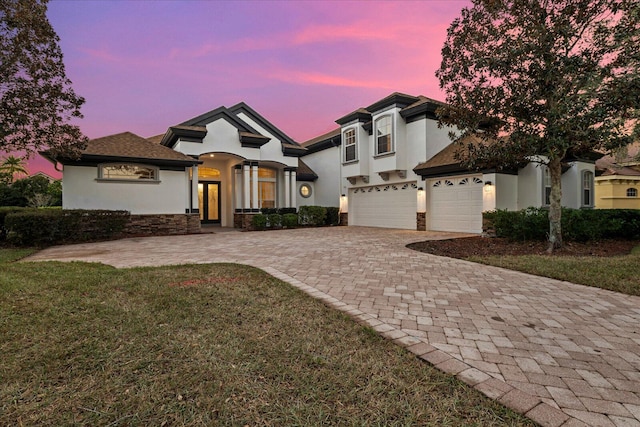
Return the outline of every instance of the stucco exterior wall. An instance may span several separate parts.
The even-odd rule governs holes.
[[[598,209],[640,209],[640,176],[629,176],[625,177],[617,176],[603,176],[595,178],[595,207]],[[636,189],[637,197],[628,197],[626,191],[631,188]]]
[[[267,161],[276,161],[291,167],[297,167],[297,157],[284,156],[282,150],[281,140],[267,130],[249,116],[244,113],[239,113],[238,117],[248,124],[261,134],[272,139],[260,148],[260,157],[256,160]]]
[[[314,201],[313,204],[321,206],[339,206],[339,199],[341,194],[341,154],[342,146],[333,147],[307,155],[301,158],[318,176],[318,179],[312,183],[313,193],[312,197]],[[309,200],[302,197],[298,191],[297,206],[306,205],[310,205]],[[298,190],[302,183],[298,182]]]
[[[63,189],[63,209],[93,209],[126,210],[133,214],[184,214],[187,207],[185,203],[188,186],[188,172],[159,170],[159,183],[141,182],[97,181],[98,172],[97,167],[85,166],[66,166],[64,168],[62,183]]]
[[[528,207],[538,207],[542,206],[543,198],[543,180],[543,169],[541,165],[537,163],[530,163],[518,171],[518,177],[517,190],[518,194],[517,207],[518,210],[525,209]]]

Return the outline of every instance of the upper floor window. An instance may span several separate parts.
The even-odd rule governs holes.
[[[393,152],[392,127],[392,119],[390,115],[386,115],[376,120],[375,124],[376,146],[376,155],[379,155]]]
[[[627,197],[631,197],[633,198],[637,197],[638,192],[636,188],[628,188],[626,191],[626,195]]]
[[[543,199],[544,197],[543,203],[546,207],[550,205],[551,191],[551,180],[549,168],[545,166],[544,168],[543,189]]]
[[[582,176],[582,206],[593,206],[593,190],[594,176],[593,172],[589,171],[583,171]]]
[[[355,129],[349,129],[344,132],[343,136],[344,144],[344,162],[349,162],[357,160],[357,153],[356,134]]]
[[[122,163],[120,164],[103,164],[99,166],[98,177],[99,179],[110,180],[125,180],[148,181],[158,181],[158,168],[151,166]]]

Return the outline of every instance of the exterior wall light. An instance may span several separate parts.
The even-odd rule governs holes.
[[[340,212],[343,213],[348,213],[348,199],[346,195],[344,194],[342,194],[340,198]]]
[[[417,212],[420,213],[425,213],[426,211],[426,193],[423,187],[419,187],[417,193]]]
[[[494,191],[494,187],[492,182],[490,181],[486,181],[484,185],[484,192],[488,192],[486,193],[492,192]]]

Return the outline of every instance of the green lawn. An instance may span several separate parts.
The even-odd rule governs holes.
[[[28,252],[0,248],[0,425],[50,426],[73,425],[129,426],[280,425],[390,425],[475,426],[534,425],[531,421],[499,405],[449,375],[445,375],[419,359],[345,316],[257,269],[228,264],[126,269],[118,270],[104,265],[81,263],[11,263]]]
[[[611,257],[578,257],[538,255],[516,256],[475,256],[467,258],[467,260],[524,272],[532,274],[610,290],[630,295],[640,295],[640,247],[636,247],[630,255]]]

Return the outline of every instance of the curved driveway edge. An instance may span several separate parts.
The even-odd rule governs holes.
[[[410,250],[404,245],[417,241],[460,236],[453,233],[424,232],[356,227],[328,228],[141,238],[49,248],[30,257],[26,261],[49,260],[102,262],[117,267],[154,266],[175,264],[231,262],[255,266],[345,312],[439,368],[456,376],[485,394],[522,413],[544,426],[640,426],[640,298]]]

